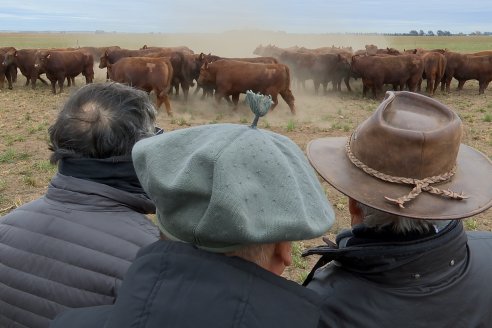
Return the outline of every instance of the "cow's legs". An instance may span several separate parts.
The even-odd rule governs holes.
[[[296,110],[295,105],[294,103],[295,99],[290,89],[286,89],[288,90],[282,91],[280,93],[281,96],[288,105],[291,111],[291,114],[295,115],[296,114]],[[275,99],[277,99],[277,95],[275,93]],[[272,98],[273,100],[273,95]],[[278,99],[277,102],[278,104]]]
[[[233,105],[234,105],[234,110],[236,110],[238,105],[239,99],[239,95],[241,94],[237,93],[233,93],[231,96]],[[227,100],[227,97],[226,98]]]
[[[156,95],[157,100],[157,104],[156,105],[158,110],[161,106],[163,102],[164,103],[166,110],[167,114],[172,117],[173,115],[172,109],[169,100],[169,96],[167,92],[163,91],[161,92],[155,92],[157,96]]]
[[[467,80],[459,80],[458,84],[457,91],[461,91],[462,90],[464,85],[466,81]]]
[[[63,87],[65,78],[63,77],[59,77],[58,79],[59,93],[62,93],[63,91]],[[54,93],[56,94],[56,88]],[[54,84],[51,85],[54,87]]]
[[[53,95],[54,94],[56,94],[56,86],[57,80],[53,80],[52,82],[51,80],[51,86]],[[63,81],[62,82],[63,84]]]
[[[350,76],[349,78],[348,76],[344,78],[344,80],[346,87],[349,92],[352,92],[352,90],[349,83]],[[341,89],[340,90],[341,92]]]

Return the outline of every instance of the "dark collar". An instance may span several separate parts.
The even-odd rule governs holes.
[[[454,220],[438,234],[429,234],[419,238],[400,241],[383,238],[366,238],[372,233],[358,231],[359,238],[357,242],[342,248],[322,246],[306,251],[304,255],[318,254],[323,256],[307,280],[311,279],[316,269],[332,261],[343,270],[361,274],[366,278],[374,281],[400,285],[404,283],[408,285],[423,277],[440,276],[440,279],[456,270],[461,270],[461,265],[466,262],[467,250],[467,238],[460,220]],[[342,232],[342,238],[336,238],[340,241],[347,238],[352,238],[354,234],[350,232]]]

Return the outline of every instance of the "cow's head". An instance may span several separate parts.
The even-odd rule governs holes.
[[[6,67],[14,63],[15,62],[15,58],[17,55],[17,51],[7,51],[9,52],[5,53],[3,62],[2,63],[3,66]]]
[[[216,83],[215,82],[215,75],[211,72],[210,68],[210,64],[207,62],[205,62],[200,69],[200,74],[197,83],[200,86],[204,86],[212,84]]]
[[[107,67],[107,54],[106,52],[100,57],[99,64],[99,68],[101,68],[101,69],[105,67]]]
[[[50,52],[46,51],[38,51],[35,56],[34,67],[38,69],[40,68],[44,68],[48,62],[51,57],[51,56]]]

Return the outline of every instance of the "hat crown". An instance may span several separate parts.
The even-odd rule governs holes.
[[[139,141],[135,146],[132,154],[136,171],[144,189],[156,205],[159,228],[168,238],[188,242],[210,251],[227,252],[245,245],[309,239],[320,236],[328,230],[334,220],[334,214],[315,173],[299,147],[286,137],[269,131],[233,124],[214,124],[173,131]]]
[[[452,170],[455,165],[462,135],[462,124],[460,119],[452,110],[440,103],[430,98],[409,92],[393,92],[389,91],[375,113],[359,126],[352,136],[350,143],[351,150],[358,160],[373,169],[391,176],[421,179],[446,173]]]

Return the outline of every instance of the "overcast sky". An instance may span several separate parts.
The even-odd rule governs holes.
[[[216,32],[239,29],[256,29],[278,31],[284,31],[290,33],[347,33],[357,32],[366,33],[407,33],[411,30],[437,31],[438,30],[468,33],[476,31],[492,31],[492,0],[413,0],[409,1],[401,0],[382,1],[370,0],[302,0],[298,1],[282,0],[251,0],[247,1],[225,0],[198,1],[194,0],[132,0],[91,0],[83,1],[61,0],[0,0],[0,30],[27,31],[89,31],[100,30],[122,32],[152,32],[175,33]]]

